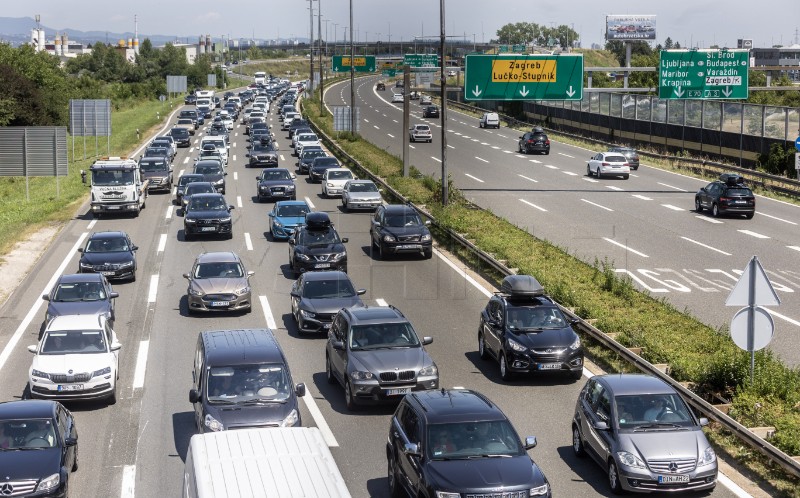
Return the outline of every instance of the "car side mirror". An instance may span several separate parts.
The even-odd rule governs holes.
[[[289,243],[287,244],[294,245],[295,243],[295,241],[294,240],[290,238],[287,242]]]
[[[41,296],[43,300],[48,301],[50,300],[50,296],[48,294],[44,294]]]
[[[342,238],[341,241],[342,239],[342,243],[348,243],[349,239],[350,238]]]
[[[191,280],[190,274],[189,273],[185,273],[184,272],[183,277],[189,280]]]
[[[343,342],[338,340],[334,340],[331,344],[334,350],[340,350],[338,351],[344,350],[344,346]]]
[[[704,417],[700,417],[702,418],[699,418],[699,423],[701,427],[706,426],[710,423],[709,422],[708,418]]]
[[[290,172],[290,176],[293,180],[297,178],[296,174],[292,172]]]
[[[231,210],[235,209],[235,206],[233,205],[228,205],[229,210]]]
[[[109,299],[114,299],[120,296],[118,292],[111,292],[109,295]]]
[[[357,295],[363,295],[365,294],[367,290],[365,289],[358,289],[357,291]]]
[[[224,172],[223,175],[226,176],[229,174],[226,172]]]
[[[301,397],[305,396],[306,391],[306,387],[304,383],[300,383],[295,386],[295,392],[296,396]]]
[[[38,346],[36,345],[29,345],[27,348],[28,351],[32,353],[37,353],[38,351]]]
[[[432,343],[433,342],[433,338],[428,336],[424,336],[426,337],[423,337],[422,342],[423,345],[428,345]]]
[[[525,440],[525,444],[524,446],[526,450],[528,450],[533,448],[538,445],[537,444],[537,438],[534,436],[527,436]]]
[[[189,399],[190,403],[196,403],[200,401],[198,390],[194,389],[191,389],[189,393]]]
[[[122,345],[122,343],[114,341],[111,345],[110,348],[111,351],[117,351],[121,349]]]
[[[246,157],[250,157],[250,153],[249,152],[245,154]]]
[[[65,446],[69,447],[78,445],[77,444],[77,438],[73,437],[65,437],[64,442]]]
[[[76,250],[80,253],[83,253],[84,251],[84,249],[83,248],[79,248]]]
[[[300,294],[296,291],[292,290],[294,291],[290,291],[290,296],[293,297],[299,298],[300,296]]]
[[[593,428],[596,430],[601,431],[605,431],[609,430],[609,428],[608,424],[604,421],[598,421],[593,424]]]
[[[431,221],[430,220],[426,220],[424,223],[425,226],[429,226],[431,225]]]
[[[138,250],[138,246],[134,245],[132,245],[131,249],[132,251],[136,251]]]
[[[412,456],[421,456],[420,454],[418,445],[415,443],[405,443],[403,448],[403,452],[407,455]]]
[[[381,223],[377,221],[373,221],[373,225],[377,228],[380,228],[381,227]]]

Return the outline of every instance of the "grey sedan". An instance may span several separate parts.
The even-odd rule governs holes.
[[[342,193],[342,205],[344,210],[348,211],[352,209],[374,209],[381,205],[382,201],[381,193],[375,183],[369,180],[351,180],[344,185]]]
[[[339,271],[323,271],[319,272],[308,272],[301,274],[292,287],[290,292],[292,313],[297,324],[299,332],[327,332],[335,315],[340,309],[353,306],[364,306],[360,296],[366,293],[366,289],[355,289],[350,279],[346,273]]]
[[[194,312],[223,311],[250,311],[252,306],[249,279],[255,272],[246,271],[239,256],[232,252],[211,252],[198,255],[193,265],[191,272],[183,275],[189,282],[187,293],[187,307],[190,314]]]
[[[57,316],[66,315],[104,315],[112,325],[115,318],[114,299],[120,295],[113,291],[111,285],[105,276],[99,273],[62,274],[53,286],[49,294],[44,294],[41,298],[48,302],[45,319],[46,323]]]

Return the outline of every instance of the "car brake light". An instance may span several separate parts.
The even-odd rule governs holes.
[[[528,139],[527,143],[531,144],[535,142],[531,139]]]
[[[549,145],[550,143],[549,139],[548,138],[545,142],[546,145]]]
[[[729,202],[731,199],[727,197],[720,197],[720,202]]]
[[[606,162],[604,162],[603,161],[602,166],[610,166],[610,163]]]

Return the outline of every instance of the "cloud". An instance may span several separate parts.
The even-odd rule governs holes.
[[[207,12],[194,18],[195,21],[203,22],[216,21],[220,20],[222,17],[220,13],[216,12]]]

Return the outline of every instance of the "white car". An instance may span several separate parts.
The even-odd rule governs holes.
[[[619,153],[613,152],[599,152],[587,162],[587,175],[590,176],[594,175],[599,179],[607,175],[622,176],[623,179],[628,179],[630,172],[630,166],[625,156]]]
[[[29,346],[28,350],[35,355],[29,371],[29,390],[31,398],[54,399],[107,399],[110,404],[115,404],[117,395],[118,365],[118,356],[121,345],[104,315],[64,315],[53,318],[47,325],[39,344]]]
[[[403,103],[404,101],[404,95],[401,93],[394,93],[391,100],[392,103]]]
[[[493,112],[489,112],[483,114],[480,119],[479,124],[479,128],[487,128],[491,127],[500,129],[500,122],[499,115]]]
[[[300,134],[297,139],[295,145],[295,153],[299,158],[302,153],[304,147],[310,145],[322,146],[319,139],[316,134],[311,133],[309,134]]]
[[[222,122],[225,126],[228,131],[231,131],[233,128],[233,124],[234,124],[232,116],[225,110],[221,110],[218,114],[220,117]]]
[[[291,124],[294,119],[302,119],[300,113],[292,112],[287,112],[282,123],[281,130],[286,131],[290,129]]]
[[[428,95],[422,95],[420,98],[419,104],[422,105],[431,105],[432,103],[432,97]]]
[[[429,125],[425,124],[418,124],[412,126],[409,131],[409,141],[414,142],[421,141],[431,143],[432,141],[432,133]]]
[[[321,181],[322,189],[322,196],[327,197],[341,195],[345,184],[349,181],[356,179],[351,171],[346,168],[332,168],[325,170]]]

